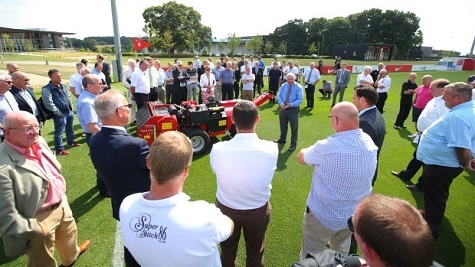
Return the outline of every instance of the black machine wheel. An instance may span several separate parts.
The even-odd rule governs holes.
[[[190,138],[192,144],[193,150],[193,155],[201,155],[205,153],[209,150],[211,145],[210,143],[210,139],[207,133],[201,129],[193,128],[194,129],[189,129],[186,131],[186,135]]]

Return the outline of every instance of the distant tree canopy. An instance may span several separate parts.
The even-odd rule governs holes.
[[[291,20],[276,29],[266,39],[259,35],[247,42],[246,48],[256,53],[265,52],[266,54],[277,53],[297,55],[305,55],[312,51],[318,54],[329,55],[335,45],[359,43],[395,44],[397,48],[396,56],[403,57],[410,50],[420,46],[424,40],[419,25],[420,20],[414,13],[395,10],[383,10],[374,8],[344,17],[337,17],[330,19],[322,18],[313,18],[306,22],[300,19]],[[212,32],[210,28],[201,24],[201,15],[191,7],[171,1],[160,6],[147,7],[143,13],[145,24],[144,31],[149,35],[148,39],[152,44],[154,49],[170,53],[199,51],[203,53],[208,49],[210,50]],[[114,37],[88,37],[83,40],[72,38],[71,42],[74,47],[97,51],[97,46],[114,44]],[[219,51],[229,50],[233,56],[242,40],[234,34],[228,34],[228,43],[219,45]],[[132,51],[133,37],[121,37],[122,51]]]
[[[210,46],[211,34],[211,28],[208,27],[201,24],[201,15],[191,7],[171,1],[160,6],[147,7],[143,13],[143,17],[145,21],[144,31],[151,37],[157,36],[158,40],[162,40],[163,35],[168,31],[172,34],[172,43],[174,44],[171,50],[175,50],[179,52],[188,51],[193,51],[194,48],[204,48]],[[159,42],[153,47],[156,49],[161,49],[166,44]]]
[[[291,20],[286,24],[276,28],[273,33],[269,35],[268,39],[274,47],[279,47],[282,43],[286,44],[285,54],[292,54],[303,55],[307,53],[312,43],[317,43],[319,48],[323,46],[323,54],[330,54],[335,45],[354,43],[370,43],[395,44],[399,53],[403,54],[409,50],[422,44],[423,40],[423,36],[419,26],[420,19],[412,12],[406,12],[395,10],[389,10],[383,11],[380,9],[374,8],[362,12],[350,15],[346,17],[336,17],[331,19],[321,18],[312,18],[307,23],[299,19]]]

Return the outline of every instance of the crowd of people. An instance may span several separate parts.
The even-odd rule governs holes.
[[[76,224],[66,196],[66,183],[56,156],[67,155],[62,134],[66,132],[67,146],[80,146],[74,139],[74,117],[72,95],[76,98],[77,116],[90,152],[90,158],[97,172],[97,186],[102,196],[111,198],[113,218],[120,222],[124,245],[124,262],[129,266],[236,266],[239,243],[242,231],[246,250],[246,266],[264,266],[265,235],[271,218],[270,196],[280,148],[286,143],[289,123],[291,135],[289,151],[297,150],[299,113],[305,89],[307,108],[313,110],[315,87],[321,78],[319,68],[312,61],[303,73],[292,61],[280,63],[276,57],[268,76],[269,88],[276,96],[279,110],[280,137],[272,142],[259,139],[255,131],[260,120],[259,109],[251,100],[262,91],[265,64],[259,57],[232,61],[227,57],[213,63],[211,58],[201,63],[199,57],[187,63],[188,69],[179,58],[164,71],[160,61],[147,57],[142,60],[127,60],[128,67],[123,74],[127,95],[110,88],[110,67],[99,54],[92,70],[87,68],[87,61],[77,63],[77,73],[71,76],[69,89],[63,84],[60,71],[54,68],[48,71],[50,82],[43,87],[40,100],[30,88],[28,75],[20,70],[18,64],[8,63],[9,75],[0,75],[0,133],[2,140],[0,147],[0,228],[6,255],[10,257],[28,255],[28,266],[57,266],[53,247],[58,250],[63,266],[71,266],[91,245],[90,239],[78,244]],[[314,169],[303,218],[300,258],[293,266],[313,266],[324,261],[332,267],[347,261],[359,266],[366,263],[370,266],[432,266],[434,243],[438,238],[452,181],[464,170],[475,171],[475,115],[474,98],[475,76],[470,76],[466,82],[451,83],[445,79],[432,80],[431,75],[424,75],[421,87],[416,84],[417,74],[411,73],[407,82],[402,83],[400,109],[393,128],[400,131],[412,107],[416,127],[414,156],[406,169],[393,175],[408,181],[423,167],[422,174],[417,184],[406,186],[412,190],[424,191],[425,211],[419,211],[403,200],[371,193],[376,180],[379,156],[385,137],[384,103],[391,86],[391,78],[381,62],[374,71],[368,65],[358,77],[351,102],[342,102],[352,74],[339,59],[335,75],[335,92],[329,80],[323,80],[322,96],[333,96],[329,118],[335,133],[298,152],[295,160]],[[136,119],[136,111],[151,101],[179,104],[183,101],[209,102],[239,98],[243,99],[234,106],[232,118],[238,132],[232,140],[214,144],[210,154],[210,164],[217,181],[216,203],[193,201],[182,190],[190,171],[193,152],[191,141],[181,132],[167,132],[159,136],[149,148],[146,141],[127,134],[125,126]],[[51,151],[41,133],[42,124],[50,117],[54,122],[54,151]],[[364,258],[348,257],[353,236]],[[398,244],[396,250],[388,241]]]

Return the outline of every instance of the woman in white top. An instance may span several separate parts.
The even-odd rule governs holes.
[[[205,73],[201,75],[200,80],[201,93],[202,99],[202,103],[204,104],[208,104],[209,100],[208,100],[210,96],[214,96],[214,88],[216,84],[216,82],[215,75],[211,73],[210,68],[211,67],[207,66],[205,68]]]
[[[372,70],[372,67],[368,66],[365,66],[362,73],[357,76],[357,86],[364,85],[373,85],[374,83],[372,78],[370,74]]]

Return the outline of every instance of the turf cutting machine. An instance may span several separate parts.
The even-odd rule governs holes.
[[[230,100],[204,104],[198,104],[193,101],[186,101],[181,103],[181,105],[171,104],[164,104],[158,101],[153,102],[149,102],[137,112],[137,133],[138,137],[145,139],[150,146],[161,133],[168,131],[178,131],[182,132],[189,137],[192,142],[193,150],[193,155],[200,155],[205,153],[211,148],[210,137],[215,137],[221,135],[228,134],[233,137],[236,133],[236,128],[232,121],[232,111],[234,107],[240,100]],[[263,93],[253,101],[258,107],[275,96],[269,93]]]

